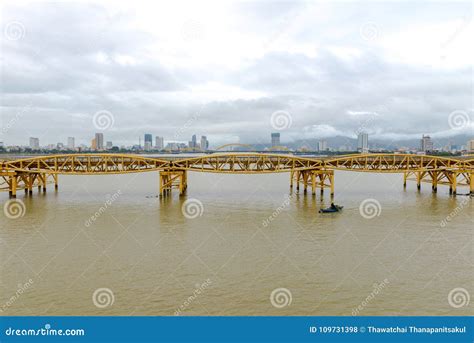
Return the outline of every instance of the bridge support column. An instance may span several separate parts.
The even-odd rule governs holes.
[[[38,174],[38,176],[37,176],[39,181],[38,188],[38,190],[41,190],[41,188],[44,194],[46,192],[47,176],[46,174],[42,173],[43,174]]]
[[[171,194],[173,187],[179,190],[180,195],[183,195],[187,189],[187,172],[184,170],[168,170],[166,171],[162,171],[159,173],[160,183],[160,196],[168,195]]]
[[[423,172],[419,171],[417,171],[416,174],[417,190],[421,190],[421,183],[423,176]]]
[[[55,185],[55,190],[58,190],[58,174],[50,174],[54,177],[53,178]]]
[[[430,173],[432,180],[432,190],[435,194],[437,192],[438,180],[438,173],[439,172],[435,171],[431,173]]]
[[[470,191],[470,195],[474,195],[474,172],[470,172],[472,173],[469,173],[469,177]]]
[[[450,182],[450,194],[453,194],[451,195],[456,196],[457,188],[457,182],[458,172],[451,172],[449,176]]]
[[[18,182],[17,175],[14,175],[9,177],[9,193],[10,197],[15,198],[16,198],[17,192],[17,188]]]
[[[404,176],[403,183],[403,187],[406,188],[407,182],[408,172],[404,172],[403,174]]]

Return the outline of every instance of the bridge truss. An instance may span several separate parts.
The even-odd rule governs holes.
[[[458,186],[468,186],[471,193],[474,193],[474,159],[448,158],[444,157],[406,154],[365,154],[341,156],[333,158],[317,158],[301,157],[288,154],[244,153],[217,153],[197,157],[173,160],[160,159],[138,155],[122,154],[78,154],[39,156],[15,160],[0,160],[0,188],[9,191],[11,196],[16,196],[18,189],[24,189],[27,194],[31,194],[34,186],[46,191],[46,185],[53,182],[58,189],[58,175],[99,175],[132,173],[156,171],[160,173],[160,195],[170,194],[173,189],[178,189],[181,195],[187,188],[187,172],[199,172],[237,174],[260,174],[286,172],[290,173],[290,187],[296,185],[297,191],[302,186],[305,193],[309,187],[314,195],[318,188],[322,191],[329,189],[334,194],[334,170],[380,173],[404,173],[404,186],[408,180],[415,180],[419,190],[422,182],[430,182],[435,193],[439,185],[449,185],[451,194],[456,194]]]

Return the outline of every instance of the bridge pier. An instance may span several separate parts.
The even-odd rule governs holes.
[[[437,192],[438,180],[438,172],[436,171],[434,171],[430,173],[430,174],[432,181],[432,189],[433,193],[435,193]]]
[[[291,171],[290,188],[293,188],[294,183],[296,183],[296,189],[299,190],[300,183],[302,183],[304,192],[306,194],[309,186],[314,196],[318,187],[322,196],[325,188],[330,188],[331,195],[334,195],[334,170],[312,170],[295,171]]]
[[[474,172],[470,172],[469,175],[470,192],[470,195],[474,195]]]
[[[6,180],[8,184],[9,188],[9,196],[12,198],[16,198],[17,192],[18,181],[17,177],[19,177],[15,174],[8,176],[8,178]]]
[[[159,172],[160,196],[170,195],[172,193],[172,189],[174,188],[179,190],[179,194],[182,195],[186,192],[187,188],[187,172],[184,170],[168,170],[164,171]]]
[[[58,174],[49,174],[53,176],[53,178],[55,186],[55,190],[58,190]]]

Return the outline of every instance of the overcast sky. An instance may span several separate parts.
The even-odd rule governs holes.
[[[76,136],[76,143],[89,143],[95,132],[102,132],[117,145],[138,144],[138,137],[146,133],[163,136],[168,141],[187,141],[193,133],[208,136],[211,144],[268,142],[271,131],[280,131],[283,141],[341,135],[353,137],[360,131],[367,131],[372,137],[392,139],[418,138],[423,132],[442,137],[474,133],[473,95],[474,27],[472,3],[388,2],[286,2],[261,1],[233,2],[176,1],[143,3],[138,1],[21,3],[12,0],[8,6],[2,1],[1,34],[1,141],[11,144],[27,145],[29,136],[39,137],[41,145],[66,141],[68,136]]]

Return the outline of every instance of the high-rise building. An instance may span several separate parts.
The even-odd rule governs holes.
[[[325,140],[320,140],[318,143],[318,151],[327,151],[327,141]]]
[[[421,151],[425,152],[429,152],[433,151],[434,147],[433,141],[431,139],[429,135],[423,135],[421,141],[420,140],[420,145]]]
[[[271,133],[271,143],[272,147],[279,146],[280,146],[280,133]]]
[[[192,137],[192,139],[189,144],[189,147],[192,148],[196,148],[197,146],[197,137],[195,133]]]
[[[91,142],[91,150],[97,150],[97,142],[96,138],[93,138]]]
[[[73,137],[68,137],[67,144],[68,149],[70,150],[74,150],[75,148],[75,138]]]
[[[206,136],[201,136],[201,150],[205,151],[206,150],[209,148],[209,141],[208,141]]]
[[[358,142],[357,147],[359,152],[363,153],[367,153],[368,151],[368,134],[363,132],[362,132],[358,134]]]
[[[40,146],[39,148],[39,138],[34,137],[30,137],[29,140],[29,145],[32,150],[39,150]]]
[[[144,142],[145,150],[150,150],[152,148],[153,144],[153,138],[152,134],[145,134],[144,137]]]
[[[106,144],[106,150],[108,150],[112,149],[113,145],[112,141],[107,141]]]
[[[155,139],[155,148],[158,150],[163,150],[164,148],[164,138],[159,136],[156,136]]]
[[[103,133],[96,133],[95,136],[96,149],[94,150],[104,150],[104,137]]]
[[[473,153],[474,153],[474,139],[469,141],[468,140],[467,147],[468,152]]]

